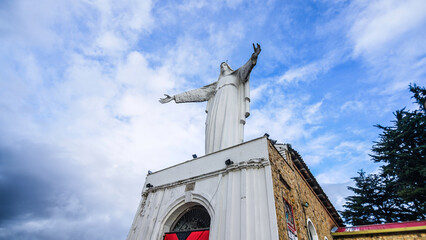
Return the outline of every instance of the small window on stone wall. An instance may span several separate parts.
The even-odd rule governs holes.
[[[328,240],[328,238],[326,237],[324,237],[324,240]]]
[[[315,228],[311,220],[309,218],[307,222],[308,232],[308,239],[311,240],[318,240],[318,236],[316,232]]]

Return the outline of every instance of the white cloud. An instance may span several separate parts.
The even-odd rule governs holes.
[[[368,141],[361,141],[353,140],[355,141],[343,140],[345,136],[337,136],[331,144],[326,144],[322,149],[326,151],[320,151],[319,155],[330,158],[339,159],[337,160],[328,162],[328,167],[316,176],[319,183],[324,184],[338,184],[348,182],[352,177],[356,176],[357,171],[363,168],[366,172],[370,172],[378,168],[378,164],[372,164],[369,156],[371,145]],[[334,167],[338,165],[338,168]]]
[[[349,33],[350,38],[353,39],[355,45],[354,54],[357,55],[367,52],[368,53],[380,50],[397,40],[402,40],[407,32],[424,27],[424,23],[426,19],[426,4],[421,0],[397,1],[382,0],[371,2],[357,15],[357,18],[350,30]]]
[[[226,0],[227,5],[231,8],[235,8],[243,2],[243,0]]]
[[[282,142],[288,143],[297,142],[310,137],[312,133],[318,129],[317,125],[321,124],[322,115],[321,110],[321,102],[319,102],[308,104],[309,96],[304,96],[284,95],[273,86],[267,85],[262,85],[253,91],[256,94],[261,94],[262,99],[267,101],[262,108],[257,109],[253,109],[250,117],[247,121],[245,133],[247,139],[253,138],[261,136],[266,132],[270,134],[272,139],[276,139]],[[256,95],[251,103],[256,104],[256,98],[260,97]]]
[[[243,7],[240,1],[211,5],[201,1],[195,1],[169,5],[144,1],[98,1],[63,2],[55,1],[17,2],[11,11],[1,11],[0,16],[3,48],[0,52],[4,57],[0,59],[3,69],[0,82],[0,147],[30,153],[24,158],[44,166],[34,171],[40,177],[44,171],[56,172],[54,184],[63,191],[52,192],[50,214],[29,216],[9,229],[0,229],[0,236],[14,236],[25,231],[36,239],[47,239],[59,230],[66,238],[84,239],[122,239],[129,229],[140,196],[140,192],[147,169],[158,170],[191,158],[191,153],[204,154],[204,104],[161,104],[157,101],[165,93],[173,94],[210,83],[216,80],[219,73],[219,63],[228,59],[235,69],[249,58],[251,51],[251,39],[264,39],[264,27],[268,32],[267,39],[273,45],[275,40],[270,28],[269,15],[255,17],[254,13],[268,13],[269,9],[255,9],[244,16],[217,18],[225,11],[236,11],[232,7]],[[331,50],[318,59],[303,59],[304,64],[295,64],[279,78],[270,69],[267,78],[260,77],[269,66],[261,65],[275,54],[274,59],[282,58],[282,46],[265,46],[253,74],[258,74],[253,80],[262,83],[252,90],[252,115],[247,121],[245,138],[249,139],[261,136],[267,131],[273,139],[292,144],[301,153],[306,162],[318,172],[318,180],[322,183],[347,182],[359,164],[364,164],[369,144],[367,140],[345,140],[350,132],[338,133],[325,127],[330,126],[329,103],[333,98],[319,96],[320,100],[297,88],[285,89],[275,83],[297,83],[308,82],[331,70],[345,58],[341,50]],[[359,58],[374,59],[381,56],[376,42],[388,45],[401,40],[404,34],[412,34],[419,26],[418,21],[422,21],[418,14],[408,19],[408,26],[385,39],[364,30],[371,30],[388,18],[388,10],[392,13],[402,13],[416,2],[410,2],[408,8],[398,4],[402,10],[384,9],[376,21],[370,14],[374,8],[365,1],[365,8],[358,9],[360,20],[354,21],[348,35]],[[364,101],[350,100],[341,105],[341,110],[361,110],[365,105]],[[417,57],[424,50],[409,47],[410,40],[398,50],[398,56],[408,53]],[[45,160],[45,156],[37,157],[38,144],[49,145],[52,162]],[[422,75],[425,57],[416,59],[412,65],[415,75]],[[397,81],[389,84],[389,89],[406,87],[405,82]],[[36,146],[33,150],[21,142],[30,142]],[[292,52],[295,47],[287,45],[285,52]],[[33,169],[32,165],[21,164],[21,168]],[[289,28],[294,22],[283,18]],[[383,31],[388,31],[393,23],[384,23],[389,25]],[[400,72],[399,78],[406,76],[407,72]],[[163,45],[150,48],[150,44]]]
[[[301,80],[305,80],[307,78],[312,78],[316,77],[318,73],[322,71],[322,66],[318,63],[311,63],[309,64],[301,67],[295,68],[290,69],[283,74],[278,80],[278,82],[292,82]]]
[[[424,27],[426,23],[426,4],[421,0],[399,1],[383,1],[363,1],[355,2],[350,6],[346,16],[346,21],[349,22],[349,29],[347,35],[350,42],[353,46],[353,57],[363,59],[371,71],[371,77],[365,80],[371,83],[379,83],[382,85],[377,90],[378,94],[391,95],[405,91],[410,82],[423,82],[426,66],[423,59],[426,52],[426,46],[424,42],[426,31]]]
[[[173,89],[178,81],[182,82],[183,80],[175,75],[174,70],[168,66],[160,66],[155,68],[151,68],[147,59],[147,57],[138,52],[133,51],[128,54],[125,62],[119,64],[119,66],[116,75],[117,80],[121,83],[123,83],[135,89],[140,94],[147,95],[157,98],[161,97],[160,93]]]
[[[340,137],[336,134],[329,133],[325,133],[318,136],[311,136],[307,139],[303,150],[304,154],[303,158],[309,166],[313,166],[322,162],[328,157],[333,156],[333,152],[330,148],[337,142]]]
[[[97,46],[102,49],[106,51],[122,51],[128,48],[127,42],[123,39],[119,37],[115,34],[109,31],[103,33],[96,39],[95,44]]]
[[[322,187],[325,192],[337,210],[343,210],[343,206],[346,202],[345,198],[349,195],[354,193],[347,189],[348,186],[353,186],[353,182],[351,181],[347,181],[349,182],[345,182],[337,184],[321,184]]]
[[[346,141],[342,141],[344,142],[341,142],[334,148],[335,150],[340,152],[355,153],[364,153],[364,156],[367,156],[369,152],[369,150],[370,144],[368,144],[364,142]]]
[[[308,155],[303,156],[304,160],[308,165],[309,166],[314,166],[322,162],[323,160],[323,156],[320,156],[321,153],[317,153],[317,155],[312,155],[306,154]]]
[[[61,22],[69,19],[69,9],[72,9],[74,4],[70,3],[60,3],[56,1],[47,0],[38,2],[26,1],[15,2],[9,6],[11,8],[2,10],[0,16],[0,30],[2,33],[2,39],[11,41],[16,46],[35,46],[46,48],[54,48],[61,44],[61,40],[59,34],[53,29],[50,27],[57,21]],[[1,41],[6,43],[9,41]]]
[[[345,102],[340,108],[340,111],[344,112],[345,111],[360,111],[364,109],[364,103],[360,101],[356,101],[353,100]]]
[[[190,0],[191,1],[186,1],[182,4],[178,5],[176,8],[182,11],[187,12],[195,11],[206,6],[208,4],[206,1]]]
[[[55,153],[64,157],[63,161],[72,162],[79,170],[74,174],[79,187],[64,189],[63,192],[72,192],[75,200],[57,210],[62,214],[51,214],[48,218],[31,219],[23,223],[28,228],[25,232],[39,236],[49,236],[53,230],[67,228],[64,233],[74,237],[82,232],[70,233],[71,229],[80,228],[86,223],[85,231],[95,234],[88,227],[97,224],[105,226],[119,221],[121,229],[113,228],[116,234],[107,237],[110,238],[127,232],[140,196],[141,185],[148,169],[158,170],[188,159],[192,153],[203,154],[204,106],[194,104],[182,105],[169,104],[163,105],[157,102],[163,91],[171,88],[174,79],[178,79],[171,70],[161,66],[155,69],[148,66],[145,56],[138,52],[132,52],[113,68],[77,54],[72,58],[62,80],[50,88],[38,93],[36,97],[44,102],[42,106],[51,114],[47,120],[44,111],[34,112],[30,118],[25,118],[17,125],[16,121],[26,105],[14,104],[18,111],[8,116],[13,122],[3,122],[18,132],[23,131],[25,136],[13,134],[8,136],[8,142],[17,142],[23,137],[29,141],[48,143],[56,147]],[[91,210],[85,210],[84,216],[77,220],[68,219],[70,213],[67,209],[73,208],[83,206]],[[32,94],[41,88],[38,84],[28,86],[20,98],[20,102],[30,100]],[[3,232],[5,237],[22,232],[23,228],[14,228]],[[37,72],[37,64],[28,69],[28,72]],[[34,125],[33,131],[25,131],[23,127],[27,129]],[[186,142],[184,146],[176,142]],[[36,156],[29,159],[37,160]]]
[[[252,102],[255,102],[259,100],[263,97],[264,97],[263,94],[265,94],[265,89],[266,91],[269,87],[267,83],[263,84],[262,84],[256,88],[252,88],[250,91],[250,98]]]
[[[304,115],[307,123],[310,124],[318,123],[322,116],[321,111],[320,113],[321,109],[322,101],[321,101],[309,106],[308,106],[304,112]]]
[[[139,199],[144,177],[148,169],[160,169],[190,158],[191,153],[202,154],[204,111],[201,105],[162,105],[157,101],[164,91],[170,90],[183,82],[165,56],[156,67],[150,66],[147,54],[128,50],[136,42],[139,32],[150,28],[150,23],[137,16],[148,15],[149,7],[135,2],[123,8],[106,2],[93,2],[96,10],[92,12],[94,20],[88,25],[90,29],[81,44],[75,39],[73,34],[57,32],[54,28],[55,19],[65,26],[70,18],[58,20],[56,14],[39,27],[53,34],[54,40],[71,48],[56,51],[66,58],[59,68],[46,69],[45,63],[39,61],[30,51],[11,50],[13,60],[19,63],[26,63],[22,69],[8,68],[9,76],[16,79],[1,80],[2,93],[10,92],[10,98],[1,97],[1,113],[8,113],[7,118],[2,117],[2,148],[5,142],[19,146],[21,139],[31,142],[48,144],[54,146],[50,153],[62,157],[49,168],[72,163],[75,169],[74,183],[57,181],[68,201],[56,201],[55,196],[51,196],[52,204],[48,214],[43,216],[30,216],[17,225],[27,228],[15,227],[0,230],[0,236],[5,238],[30,234],[36,238],[49,239],[54,232],[61,231],[65,239],[75,238],[108,239],[123,238],[127,232]],[[42,161],[36,155],[28,157],[28,161]],[[97,226],[109,229],[95,235]],[[67,15],[79,15],[72,8],[67,10]],[[81,212],[81,216],[76,219],[69,218],[76,212]],[[176,145],[183,139],[187,142],[186,146]],[[176,53],[173,57],[180,58],[185,51]],[[111,55],[115,58],[97,58],[103,55]],[[19,39],[25,44],[30,39]],[[32,12],[28,9],[18,13]],[[37,7],[45,6],[42,1]],[[60,173],[65,173],[60,169],[56,169]],[[97,20],[96,13],[101,15]]]
[[[283,75],[278,78],[278,83],[296,83],[300,81],[308,81],[316,79],[318,75],[326,73],[328,71],[335,65],[336,57],[334,52],[330,52],[329,54],[322,59],[312,62],[300,67],[293,67],[286,71]]]

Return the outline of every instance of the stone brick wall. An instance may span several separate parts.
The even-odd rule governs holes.
[[[289,159],[288,162],[283,158],[273,145],[269,141],[269,158],[271,162],[271,166],[274,190],[275,205],[276,209],[279,233],[279,240],[285,240],[289,239],[287,231],[287,226],[285,217],[284,198],[290,203],[293,209],[298,240],[308,240],[307,225],[307,220],[310,219],[314,226],[318,235],[318,239],[322,240],[326,237],[330,240],[332,240],[331,229],[338,224],[333,219],[315,193],[291,161],[291,157],[288,153],[285,159]],[[304,206],[307,201],[308,207]]]
[[[334,236],[334,240],[422,240],[426,239],[426,232],[422,231],[424,232],[400,232],[386,233],[374,234],[362,235],[340,236]]]

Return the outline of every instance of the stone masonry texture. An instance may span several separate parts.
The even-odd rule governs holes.
[[[273,145],[269,141],[269,156],[271,163],[275,203],[280,240],[285,240],[289,239],[287,231],[287,226],[285,217],[284,198],[290,203],[293,209],[298,240],[308,240],[307,224],[308,218],[312,222],[316,230],[319,239],[323,240],[326,236],[329,240],[333,239],[331,235],[331,229],[338,224],[336,223],[318,198],[313,190],[306,181],[291,160],[288,152],[286,157],[287,161],[283,158]],[[306,202],[309,206],[304,206]]]
[[[291,154],[287,151],[285,160],[274,146],[269,141],[268,145],[269,157],[271,164],[271,168],[278,227],[279,235],[279,240],[285,240],[289,239],[285,215],[285,207],[283,197],[292,205],[298,240],[308,240],[307,222],[309,218],[314,226],[319,240],[323,240],[326,238],[329,240],[418,240],[426,240],[426,231],[398,232],[382,233],[372,233],[360,235],[351,235],[331,236],[331,229],[338,225],[327,210],[303,176],[299,171],[293,162]],[[308,206],[304,205],[308,202]]]

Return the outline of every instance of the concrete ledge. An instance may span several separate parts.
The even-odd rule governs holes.
[[[369,235],[387,233],[403,232],[420,231],[426,231],[426,226],[417,226],[415,227],[408,227],[398,228],[382,229],[372,230],[358,231],[338,232],[332,233],[333,238],[334,237],[337,236],[341,236],[360,235]]]

